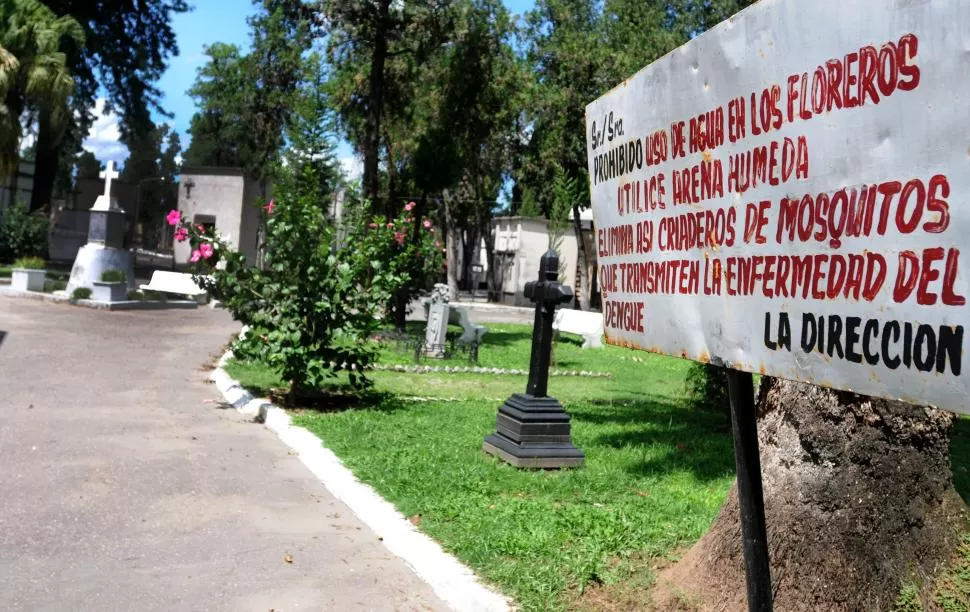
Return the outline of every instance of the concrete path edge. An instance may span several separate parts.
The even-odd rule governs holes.
[[[228,404],[242,414],[253,417],[277,435],[299,458],[302,462],[335,497],[348,506],[359,519],[375,532],[389,551],[406,562],[419,577],[426,582],[447,605],[460,612],[504,612],[512,609],[507,598],[481,584],[473,572],[454,557],[445,552],[434,540],[419,531],[391,503],[384,499],[371,487],[359,481],[334,453],[323,445],[323,441],[307,429],[293,425],[287,413],[267,400],[254,397],[225,371],[224,367],[233,355],[230,349],[224,353],[209,376]]]

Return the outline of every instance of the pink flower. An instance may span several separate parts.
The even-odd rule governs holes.
[[[206,231],[204,226],[200,224],[196,226],[198,227],[197,228],[200,233],[204,234],[205,232]]]
[[[434,244],[435,248],[440,248],[441,246],[441,245],[440,241],[436,240]]]
[[[387,229],[392,229],[394,226],[394,224],[392,223],[387,223],[386,226]]]
[[[175,231],[174,236],[175,240],[179,242],[184,242],[188,237],[188,232],[186,228],[180,227]]]
[[[405,219],[405,223],[409,223],[413,222],[413,218],[409,216]]]
[[[268,204],[264,207],[268,214],[272,214],[275,208],[275,199],[271,199]]]
[[[412,201],[405,205],[404,209],[409,212],[416,206],[415,202]]]
[[[213,246],[209,243],[202,243],[199,247],[198,251],[202,259],[209,259],[214,253]]]
[[[394,238],[398,245],[403,245],[405,237],[405,234],[401,232],[395,232],[394,234]]]
[[[199,260],[201,256],[200,252],[197,248],[196,250],[193,250],[190,258],[190,262],[194,263],[199,261]]]
[[[169,225],[175,226],[180,223],[181,219],[181,213],[177,210],[171,210],[167,215],[166,219]]]
[[[430,220],[425,219],[423,223],[423,227],[426,229],[430,229],[431,228],[431,224]]]
[[[369,226],[371,229],[375,229],[379,226],[375,223],[370,223]]]

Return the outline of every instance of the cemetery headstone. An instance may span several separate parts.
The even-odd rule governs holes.
[[[102,272],[109,270],[121,270],[126,272],[128,289],[134,289],[135,283],[133,260],[132,253],[123,247],[125,236],[125,212],[111,193],[112,181],[120,175],[114,168],[114,162],[109,160],[99,176],[105,180],[104,193],[98,197],[90,212],[87,243],[79,249],[75,258],[67,288],[68,295],[72,294],[75,289],[83,287],[93,289],[95,281],[100,281]]]
[[[584,453],[572,444],[570,417],[558,400],[547,393],[555,308],[570,301],[573,297],[572,289],[558,282],[558,254],[550,249],[541,257],[538,281],[527,282],[524,293],[526,297],[535,303],[535,315],[529,375],[526,393],[512,395],[498,410],[495,433],[485,438],[483,450],[517,467],[530,468],[559,468],[581,466],[584,460]]]
[[[430,357],[439,358],[444,357],[449,314],[450,291],[447,284],[435,284],[431,295],[425,334],[425,354]]]

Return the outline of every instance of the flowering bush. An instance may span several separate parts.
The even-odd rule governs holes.
[[[375,360],[377,348],[368,339],[378,331],[391,297],[414,277],[415,266],[426,273],[441,268],[441,251],[434,247],[435,237],[433,228],[416,228],[408,219],[409,206],[395,219],[374,218],[366,221],[359,212],[351,211],[349,220],[339,229],[324,215],[320,203],[309,197],[285,196],[285,190],[279,201],[270,201],[263,209],[266,231],[263,266],[252,266],[217,233],[192,225],[176,210],[168,214],[177,240],[191,242],[195,281],[223,304],[250,331],[236,340],[232,351],[242,359],[257,359],[278,369],[286,380],[292,381],[291,393],[314,389],[342,372],[348,372],[351,384],[359,389],[370,385],[362,371]],[[416,240],[407,240],[415,232]]]

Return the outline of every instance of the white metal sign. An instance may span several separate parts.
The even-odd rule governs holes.
[[[599,280],[608,342],[866,394],[929,404],[970,413],[970,363],[962,364],[968,316],[967,252],[970,247],[970,7],[965,0],[763,0],[637,73],[586,109],[588,156]]]

